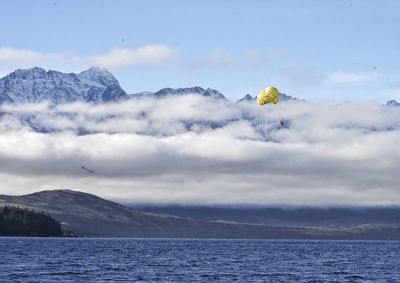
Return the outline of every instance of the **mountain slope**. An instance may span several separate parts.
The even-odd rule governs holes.
[[[237,103],[248,102],[252,102],[256,101],[257,97],[258,96],[254,96],[254,97],[249,94],[246,94],[245,96],[240,99],[236,101]],[[281,93],[280,97],[280,101],[300,101],[300,100],[294,97],[287,95],[283,93]]]
[[[212,206],[188,205],[184,206],[174,205],[129,205],[133,208],[144,212],[176,215],[182,217],[186,217],[206,221],[232,221],[236,222],[280,226],[315,227],[352,227],[360,225],[400,225],[400,207],[326,207],[322,208],[318,207],[290,207],[236,206],[232,205],[220,206]]]
[[[387,101],[385,104],[384,102],[384,106],[395,107],[400,107],[400,102],[398,102],[395,100],[391,100]]]
[[[153,97],[158,98],[170,96],[182,95],[191,94],[200,95],[206,97],[208,97],[219,100],[226,100],[225,96],[218,91],[214,89],[209,88],[205,89],[201,87],[197,86],[193,87],[179,88],[173,89],[175,88],[165,88],[161,89],[154,93],[150,92],[143,92],[131,95],[131,97],[135,98],[136,97]]]
[[[0,196],[0,205],[14,205],[31,208],[48,213],[54,218],[62,222],[65,229],[72,231],[80,235],[97,236],[142,237],[246,237],[248,234],[250,237],[273,236],[279,237],[279,233],[282,228],[256,229],[250,229],[245,226],[221,223],[206,222],[172,216],[144,213],[132,210],[119,204],[106,200],[100,198],[94,195],[70,190],[56,190],[54,191],[44,191],[23,196]],[[290,237],[298,233],[297,228],[286,232]]]
[[[93,67],[78,74],[70,73],[68,74],[51,70],[47,71],[41,68],[36,67],[31,69],[19,69],[0,79],[0,102],[17,103],[32,103],[48,101],[54,104],[63,103],[69,103],[78,101],[87,102],[107,102],[116,101],[128,97],[113,75],[106,70]]]
[[[133,210],[121,205],[90,194],[68,190],[55,190],[53,191],[44,191],[22,196],[8,196],[0,195],[0,206],[11,205],[31,208],[48,213],[54,218],[62,222],[64,228],[79,235],[114,237],[169,237],[210,238],[272,238],[276,239],[283,238],[288,239],[292,238],[303,239],[323,238],[340,239],[400,239],[400,228],[396,226],[373,226],[369,225],[350,228],[301,228],[277,227],[262,225],[241,224],[232,222],[210,221],[204,221],[167,215],[145,213]]]
[[[142,92],[128,95],[121,87],[117,79],[107,70],[94,67],[77,74],[73,73],[64,73],[52,70],[47,71],[42,68],[36,67],[29,69],[19,69],[0,79],[0,103],[33,103],[47,101],[54,104],[77,102],[77,101],[94,103],[105,102],[113,102],[129,98],[151,97],[160,98],[170,96],[177,96],[191,94],[207,97],[218,100],[227,100],[225,96],[217,90],[209,88],[204,89],[200,86],[180,88],[165,88],[161,89],[156,92]],[[282,93],[281,97],[281,101],[297,100],[297,99]],[[255,98],[248,94],[243,98],[237,102],[256,100]]]
[[[245,96],[240,99],[236,101],[237,103],[246,102],[254,102],[256,101],[256,97],[252,97],[250,94],[246,94]]]

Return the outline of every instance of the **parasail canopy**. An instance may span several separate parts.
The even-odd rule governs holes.
[[[277,88],[271,86],[263,90],[258,94],[257,99],[257,103],[261,106],[263,106],[269,103],[277,104],[280,100],[280,93]]]

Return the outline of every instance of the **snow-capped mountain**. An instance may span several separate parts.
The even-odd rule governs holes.
[[[281,93],[280,100],[283,101],[303,101],[289,95],[284,94],[286,93]]]
[[[109,102],[113,102],[129,98],[149,97],[160,98],[170,96],[178,96],[190,94],[195,94],[219,100],[227,100],[225,96],[217,90],[209,88],[204,89],[200,86],[180,88],[165,88],[161,89],[156,92],[142,92],[128,95],[121,87],[117,79],[107,70],[94,67],[77,74],[73,73],[64,73],[52,70],[47,71],[38,67],[28,69],[19,69],[0,79],[0,103],[33,103],[47,101],[53,104],[68,103],[79,101],[92,103]],[[236,102],[253,101],[257,98],[247,94],[242,98]],[[281,101],[299,100],[283,93],[281,95]],[[393,105],[389,103],[397,103],[396,101],[390,102],[386,105]]]
[[[68,103],[78,101],[98,103],[99,102],[110,102],[119,100],[127,97],[126,93],[120,86],[117,80],[111,73],[106,70],[93,67],[87,70],[77,74],[71,73],[68,74],[52,70],[47,71],[41,68],[36,67],[31,69],[19,69],[0,79],[0,103],[4,102],[15,103],[30,103],[48,101],[54,104],[63,103]]]
[[[386,106],[395,107],[400,107],[400,102],[398,102],[395,100],[391,100],[387,101],[384,105]]]
[[[144,92],[128,95],[120,86],[116,78],[109,72],[103,69],[92,68],[77,74],[72,73],[67,74],[56,71],[35,68],[23,70],[17,70],[0,79],[0,127],[16,129],[27,127],[37,132],[75,131],[79,135],[98,133],[136,132],[142,135],[159,135],[166,136],[174,133],[193,132],[221,128],[235,123],[246,129],[247,125],[253,128],[254,138],[261,138],[265,140],[271,140],[271,133],[282,128],[289,128],[294,117],[290,110],[296,104],[304,101],[282,93],[281,102],[289,101],[294,103],[287,103],[286,112],[281,113],[275,108],[264,110],[255,104],[256,97],[248,94],[234,104],[222,94],[214,89],[198,87],[176,88],[164,88],[156,92]],[[353,128],[358,127],[370,131],[398,129],[394,126],[377,124],[369,126],[355,124],[351,121],[350,125],[346,124],[337,127]],[[385,107],[400,107],[400,103],[394,100],[386,102]],[[103,107],[102,103],[121,101],[126,101],[116,106]],[[72,102],[88,102],[92,105],[64,105]],[[27,105],[24,104],[47,101],[51,103]],[[154,98],[149,100],[144,99],[140,101],[135,99],[143,97]],[[184,95],[199,95],[193,99]],[[173,105],[167,103],[170,96]],[[286,126],[281,127],[283,119]],[[194,106],[191,102],[198,103]],[[160,103],[154,101],[159,99]]]
[[[226,100],[225,96],[216,90],[214,89],[209,88],[205,89],[201,87],[197,86],[193,87],[179,88],[173,89],[175,88],[164,88],[154,93],[150,92],[143,92],[132,95],[130,96],[133,97],[154,97],[158,98],[177,95],[195,94],[216,99]]]
[[[244,97],[236,101],[237,103],[244,102],[254,102],[256,99],[257,98],[250,95],[251,94],[246,94]]]
[[[254,97],[249,94],[246,94],[244,97],[236,101],[237,103],[246,102],[252,102],[256,100],[257,98],[255,95]],[[300,100],[296,98],[285,94],[281,92],[280,101],[298,101]]]

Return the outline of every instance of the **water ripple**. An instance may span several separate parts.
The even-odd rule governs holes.
[[[0,282],[18,281],[25,282],[85,282],[90,281],[155,282],[320,282],[400,282],[400,242],[366,241],[340,241],[224,240],[120,239],[42,238],[11,238],[0,238]]]

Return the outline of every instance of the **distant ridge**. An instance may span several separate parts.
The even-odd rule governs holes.
[[[160,100],[170,97],[183,97],[189,95],[204,97],[211,103],[216,102],[213,107],[228,107],[233,110],[229,116],[219,118],[216,116],[203,114],[203,117],[182,118],[179,122],[183,128],[189,131],[204,128],[220,128],[237,121],[246,121],[254,128],[260,140],[271,141],[274,131],[281,129],[279,122],[271,123],[266,121],[277,119],[273,112],[266,112],[268,116],[262,117],[256,112],[255,97],[248,93],[234,104],[217,90],[198,86],[181,88],[164,88],[154,92],[142,92],[134,94],[127,94],[121,87],[117,79],[107,70],[94,67],[79,73],[65,73],[36,67],[31,69],[19,69],[0,79],[0,105],[12,104],[12,106],[1,107],[0,118],[16,118],[22,127],[27,127],[36,132],[49,133],[71,130],[80,135],[104,132],[114,133],[113,129],[109,127],[100,129],[93,124],[101,124],[109,119],[126,119],[121,114],[109,115],[102,111],[96,115],[92,114],[81,116],[89,123],[82,123],[78,106],[70,107],[66,111],[56,105],[79,102],[93,104],[111,103],[124,101],[137,102],[136,99],[149,98]],[[151,120],[155,118],[151,113],[150,108],[146,108],[138,114],[137,119]],[[281,102],[305,103],[305,101],[282,93]],[[19,107],[18,104],[37,103],[43,102],[49,104],[40,106],[40,110],[35,111],[30,107]],[[392,99],[383,106],[386,110],[399,107],[399,103]],[[139,134],[155,135],[153,127],[149,126]],[[397,125],[382,128],[383,131],[395,129]],[[285,128],[290,128],[290,121],[286,121]],[[253,103],[255,107],[246,107]],[[377,130],[371,127],[367,130]],[[135,120],[134,116],[127,116]],[[136,113],[133,107],[132,114]]]
[[[0,103],[33,103],[47,101],[54,104],[77,102],[99,103],[104,102],[114,102],[130,98],[151,97],[160,98],[170,96],[178,96],[190,94],[198,95],[224,101],[228,99],[222,93],[217,90],[210,88],[203,88],[199,86],[178,88],[163,88],[155,92],[144,91],[139,93],[131,94],[127,94],[121,87],[118,81],[108,70],[96,67],[92,67],[79,73],[65,73],[53,70],[48,70],[38,67],[27,69],[18,69],[0,79]],[[297,99],[282,93],[281,99],[284,101]],[[247,95],[245,100],[251,100],[253,96]]]
[[[246,102],[251,102],[256,100],[257,98],[257,96],[254,96],[254,97],[249,94],[246,94],[245,96],[238,100],[237,99],[237,103]],[[294,97],[287,95],[281,92],[280,101],[302,101]]]
[[[53,70],[48,70],[38,67],[27,69],[18,69],[5,76],[0,79],[0,103],[33,103],[45,101],[55,104],[63,103],[80,102],[98,103],[105,102],[115,102],[129,98],[152,97],[159,98],[169,96],[192,94],[208,97],[219,100],[228,100],[220,91],[210,88],[203,88],[199,86],[178,88],[163,88],[155,92],[145,91],[128,95],[121,87],[117,79],[108,70],[97,67],[93,67],[79,73],[65,73]],[[304,101],[304,100],[281,93],[281,101]],[[252,101],[256,99],[256,96],[246,95],[236,102]],[[393,100],[389,100],[383,105],[390,106],[400,107],[400,102]]]
[[[176,215],[182,217],[190,218],[207,221],[213,220],[270,225],[275,226],[319,227],[352,227],[362,225],[400,225],[400,206],[366,207],[339,207],[335,206],[329,207],[294,207],[264,206],[226,205],[137,205],[128,206],[145,212]]]
[[[395,100],[391,100],[387,101],[384,105],[386,106],[393,107],[400,107],[400,102],[398,102]]]
[[[250,95],[251,94],[246,94],[245,96],[240,99],[236,101],[237,103],[244,102],[254,102],[256,99],[257,98]]]
[[[131,95],[131,97],[153,97],[158,98],[170,96],[176,96],[190,94],[200,95],[206,97],[208,97],[219,100],[226,100],[225,96],[218,91],[214,89],[209,88],[205,89],[201,87],[197,86],[193,87],[179,88],[165,88],[161,89],[154,93],[150,92],[143,92]]]
[[[94,195],[77,191],[65,190],[48,190],[22,196],[12,196],[0,195],[0,206],[13,205],[30,208],[46,212],[61,223],[64,229],[82,236],[121,237],[184,238],[247,238],[270,239],[400,239],[400,226],[390,225],[368,225],[346,228],[310,228],[280,227],[256,224],[246,224],[224,221],[206,221],[169,215],[140,212],[111,201],[100,198]]]

